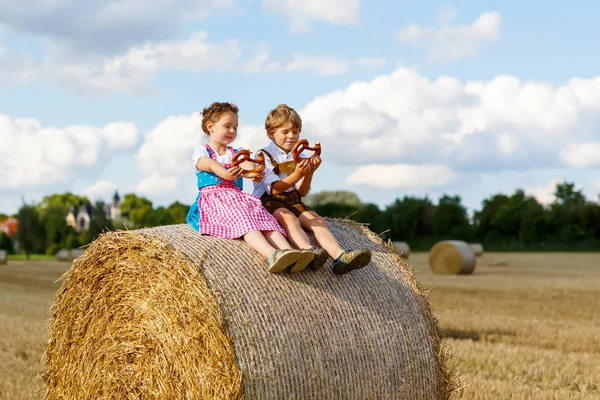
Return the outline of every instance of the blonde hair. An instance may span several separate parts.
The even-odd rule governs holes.
[[[285,104],[279,104],[275,109],[271,110],[266,119],[265,124],[265,128],[268,134],[272,134],[276,130],[289,122],[291,123],[293,128],[299,131],[303,130],[302,129],[302,120],[300,116],[295,109]]]
[[[202,122],[201,126],[203,131],[208,135],[211,135],[207,127],[207,122],[211,120],[214,124],[220,119],[222,115],[229,112],[238,115],[239,108],[234,104],[226,102],[214,102],[209,106],[203,109],[204,110],[200,113],[202,116]]]

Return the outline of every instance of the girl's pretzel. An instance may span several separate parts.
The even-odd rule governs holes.
[[[321,152],[321,147],[320,142],[316,142],[314,147],[309,147],[309,143],[307,139],[302,139],[297,142],[292,150],[292,154],[295,161],[298,162],[302,161],[302,157],[299,155],[305,150],[309,150],[314,151],[314,155],[320,156]]]
[[[242,168],[245,174],[249,173],[253,173],[257,174],[263,171],[265,167],[265,161],[263,153],[258,153],[257,159],[250,158],[250,151],[245,149],[241,149],[238,153],[234,155],[232,162],[233,166],[237,166],[247,161],[254,163],[259,165],[255,169],[247,170]]]

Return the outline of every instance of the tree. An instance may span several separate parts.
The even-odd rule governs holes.
[[[388,237],[395,241],[408,241],[415,238],[434,234],[433,221],[435,207],[427,197],[423,199],[405,196],[402,200],[398,199],[391,205],[386,208],[379,220],[383,222],[384,228],[390,230]]]
[[[454,238],[468,240],[470,235],[469,230],[469,222],[466,208],[462,205],[460,196],[451,196],[443,195],[439,200],[434,215],[434,230],[436,234],[441,237]]]
[[[166,211],[169,215],[171,219],[173,224],[180,224],[186,222],[186,218],[191,206],[180,203],[177,201],[167,207]]]
[[[488,199],[483,200],[481,211],[474,212],[474,222],[476,231],[475,232],[476,236],[484,240],[488,238],[492,238],[499,234],[492,222],[501,208],[503,206],[509,202],[509,197],[502,194],[497,194]]]
[[[350,205],[358,207],[361,205],[361,202],[357,195],[352,192],[348,191],[324,191],[317,193],[308,195],[304,200],[306,204],[312,207],[318,206],[318,205],[334,203],[339,204]]]
[[[157,226],[168,225],[173,224],[173,220],[171,216],[168,212],[164,207],[158,207],[160,208],[150,210],[146,215],[144,221],[144,226]]]
[[[90,219],[89,234],[90,239],[88,243],[97,238],[102,232],[114,230],[113,229],[112,221],[106,216],[106,204],[101,201],[96,201],[92,209],[92,214]]]
[[[0,249],[2,250],[6,250],[8,254],[10,254],[14,253],[13,243],[11,238],[3,231],[0,231]]]
[[[44,229],[40,219],[39,213],[36,207],[32,205],[25,204],[18,210],[17,217],[19,223],[16,236],[20,243],[20,245],[28,260],[31,253],[43,253],[45,249],[45,240]]]
[[[152,210],[152,202],[144,197],[139,197],[132,193],[128,193],[130,194],[125,194],[121,207],[122,214],[128,214],[131,224],[135,227],[140,227],[144,225],[147,214]]]
[[[74,233],[74,229],[66,224],[66,216],[67,212],[65,207],[61,204],[55,203],[44,210],[40,220],[43,225],[45,234],[45,253],[51,255],[56,253],[60,248],[64,247],[67,236],[72,232]]]

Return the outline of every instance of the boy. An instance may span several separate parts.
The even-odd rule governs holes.
[[[308,249],[316,255],[309,267],[316,271],[325,263],[331,254],[333,260],[333,274],[344,274],[365,266],[371,261],[371,252],[367,250],[346,250],[342,249],[322,218],[301,200],[309,193],[313,174],[321,163],[321,157],[314,155],[297,163],[293,160],[292,149],[299,139],[302,123],[300,116],[292,107],[282,104],[270,112],[265,121],[265,127],[268,137],[273,141],[261,151],[265,154],[265,175],[262,181],[254,184],[254,195],[260,198],[265,208],[274,215],[279,223],[285,230],[291,243],[301,249]],[[317,241],[322,248],[312,247],[304,229],[312,231]]]

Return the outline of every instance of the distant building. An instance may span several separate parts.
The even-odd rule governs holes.
[[[117,191],[115,191],[110,207],[110,219],[112,220],[116,219],[121,218],[121,208],[122,202],[119,195]]]
[[[0,231],[1,231],[5,232],[7,236],[11,238],[15,237],[15,236],[17,232],[19,222],[16,218],[12,217],[10,217],[2,221],[0,221]]]
[[[88,229],[90,225],[92,210],[92,204],[88,202],[81,205],[78,210],[74,205],[70,206],[69,212],[66,218],[67,225],[73,227],[78,234]]]

